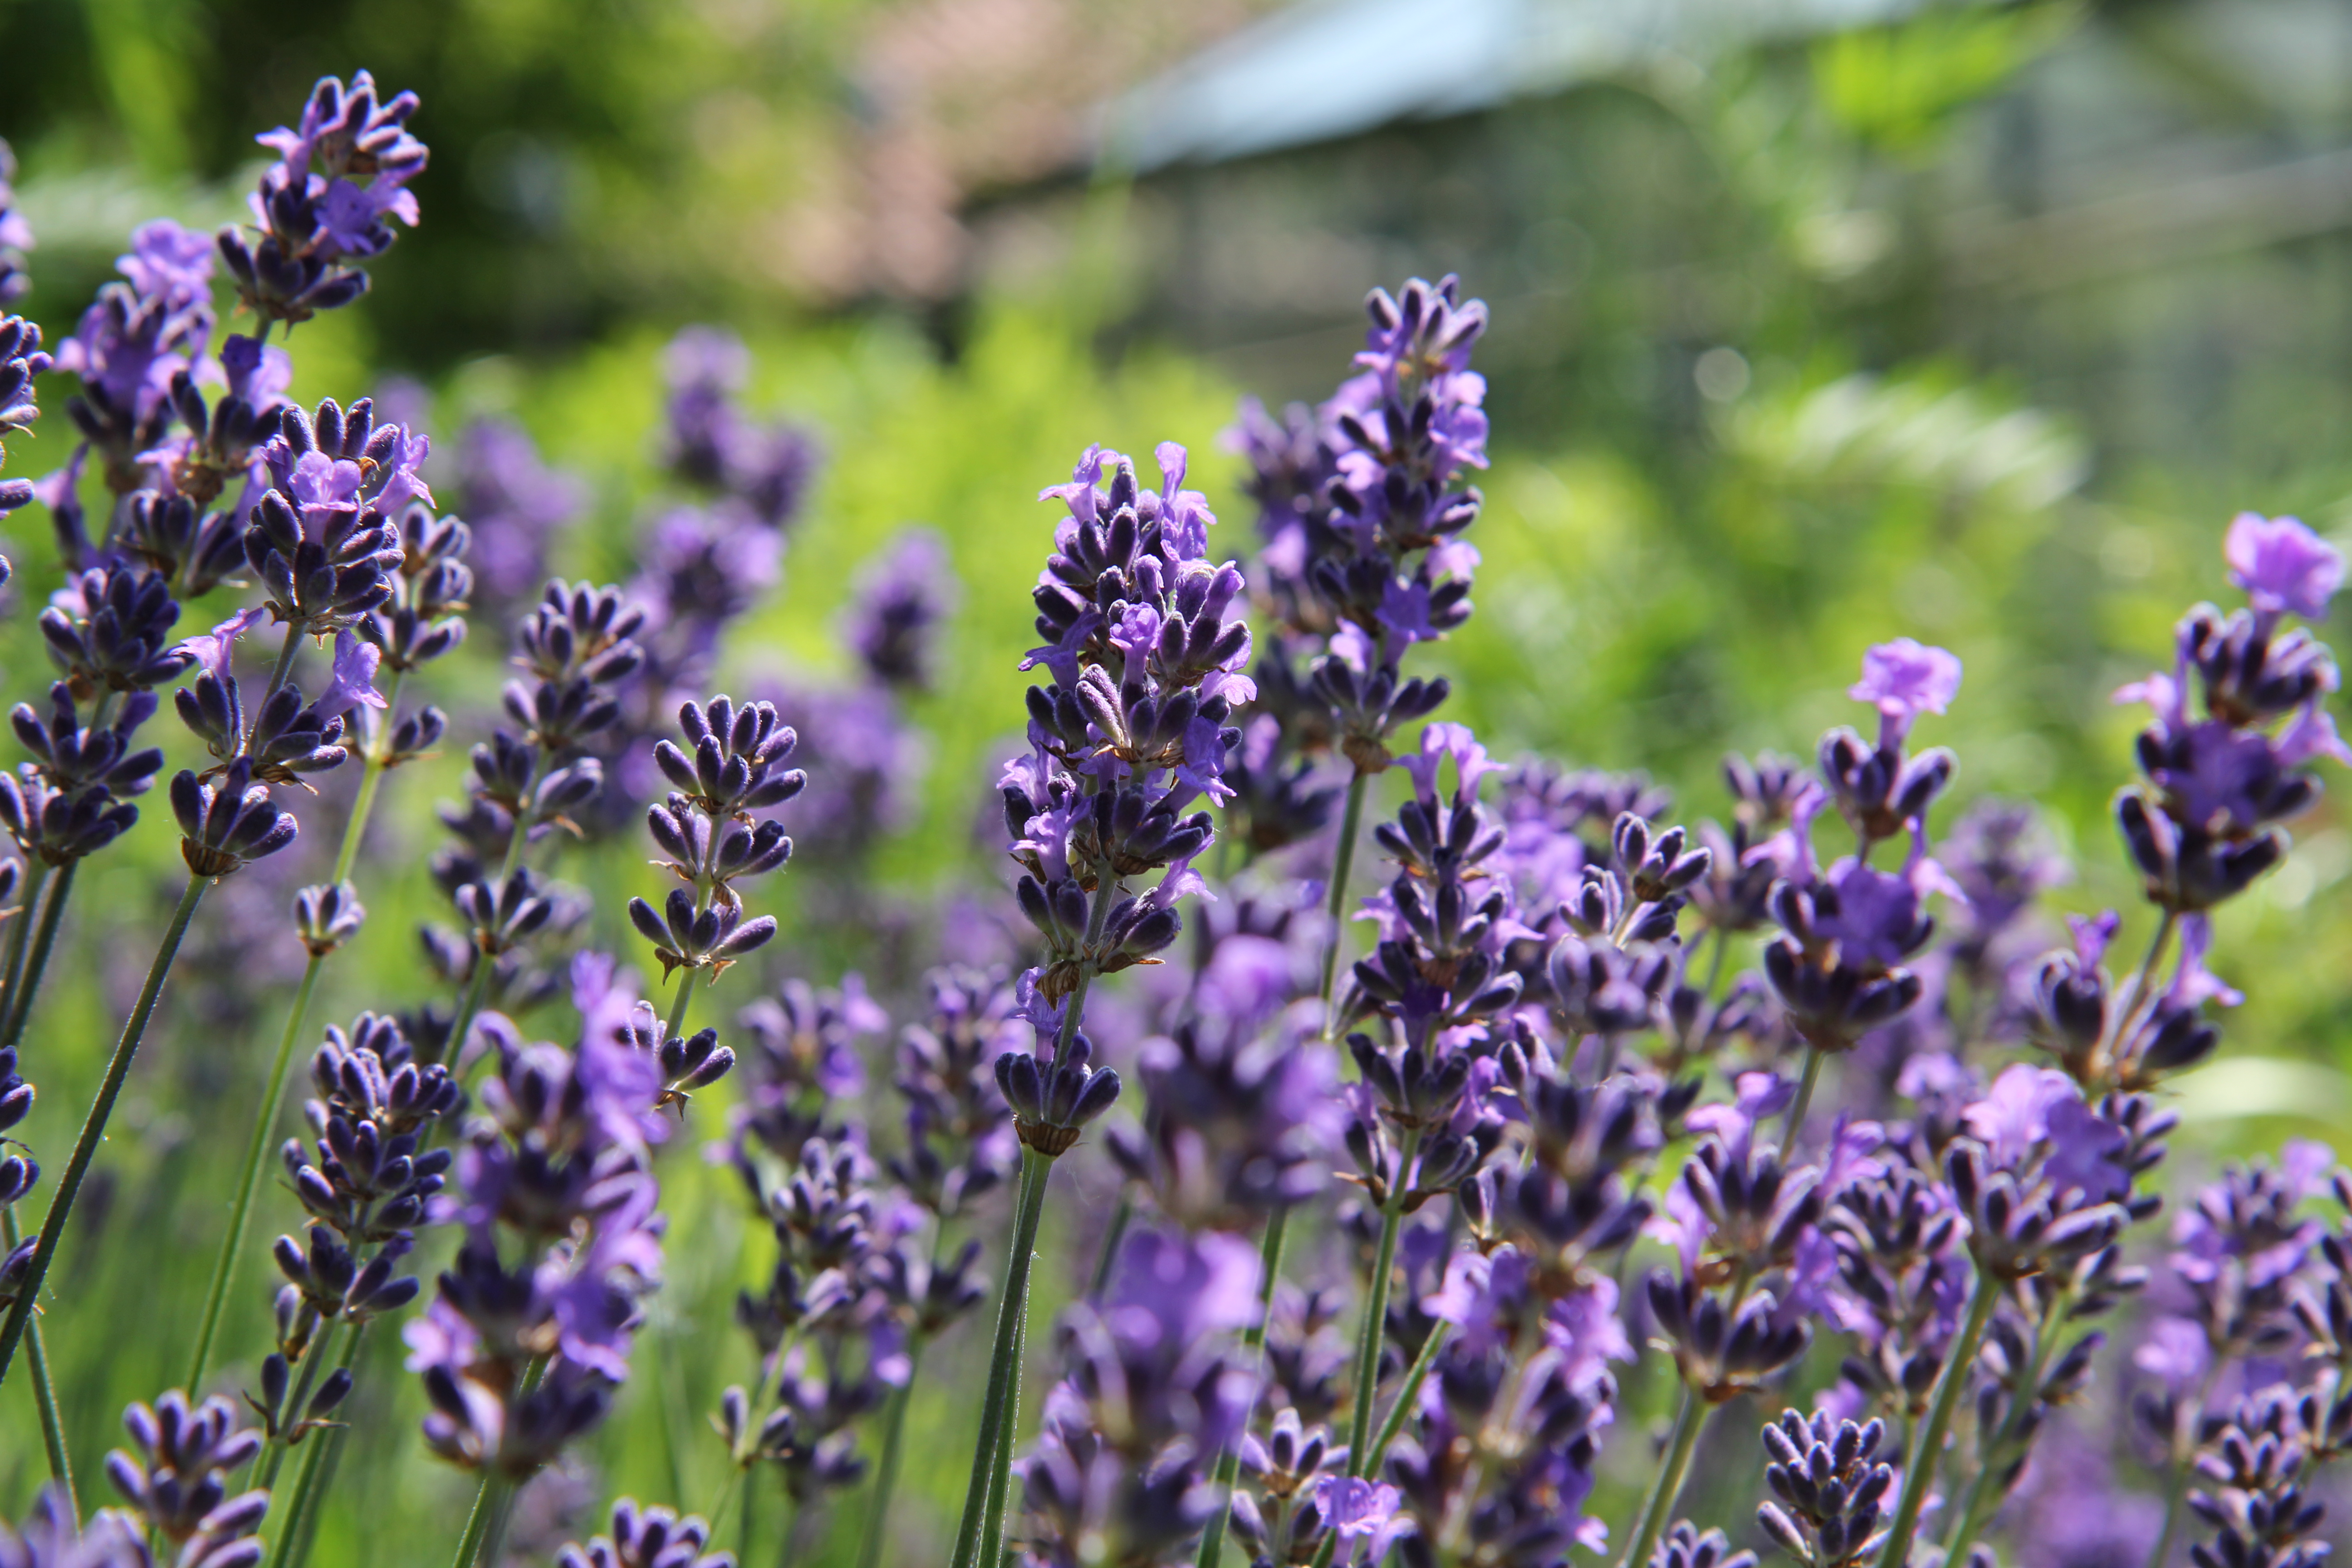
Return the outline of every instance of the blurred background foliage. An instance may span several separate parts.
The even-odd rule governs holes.
[[[835,623],[853,570],[909,521],[943,533],[965,587],[937,689],[914,710],[929,747],[919,812],[871,868],[880,894],[937,923],[950,890],[995,883],[971,827],[1019,714],[1028,600],[1053,514],[1032,500],[1089,443],[1190,446],[1234,553],[1251,548],[1247,508],[1217,439],[1239,396],[1320,397],[1347,368],[1365,289],[1454,269],[1495,309],[1482,356],[1496,427],[1475,618],[1433,657],[1457,682],[1449,710],[1499,750],[1654,773],[1692,817],[1720,810],[1724,749],[1795,751],[1856,712],[1842,695],[1866,645],[1905,633],[1952,647],[1968,665],[1961,701],[1926,733],[1964,759],[1955,805],[1985,792],[2036,795],[2081,865],[2068,907],[2130,906],[2135,894],[2105,816],[2137,722],[2106,694],[2161,661],[2184,605],[2224,594],[2219,539],[2234,510],[2297,513],[2331,533],[2351,519],[2352,14],[2319,0],[2040,0],[2040,4],[1388,5],[1105,0],[0,0],[1,130],[23,160],[22,205],[40,238],[27,310],[61,338],[139,220],[235,221],[264,129],[291,118],[314,76],[362,68],[423,96],[423,225],[381,262],[371,297],[293,335],[299,398],[401,389],[442,439],[482,412],[511,415],[591,497],[558,553],[564,572],[625,578],[634,529],[653,500],[659,346],[685,322],[724,321],[754,350],[753,405],[811,425],[828,456],[779,592],[740,629],[729,679],[839,679]],[[2294,862],[2223,914],[2218,968],[2252,997],[2228,1026],[2231,1058],[2188,1096],[2193,1136],[2243,1146],[2343,1120],[2352,837],[2333,803],[2300,824]],[[74,1290],[142,1293],[168,1323],[194,1305],[220,1224],[208,1194],[242,1124],[220,1109],[259,1070],[267,1031],[175,981],[175,1037],[149,1056],[104,1166],[111,1206],[66,1254]],[[733,1283],[760,1270],[729,1180],[686,1155],[666,1163],[673,1277],[656,1309],[706,1331],[658,1337],[666,1375],[633,1383],[595,1457],[613,1487],[708,1508],[721,1470],[698,1414],[746,1371],[725,1320]],[[78,910],[70,952],[104,986],[51,985],[35,1142],[60,1146],[89,1091],[174,856],[165,816],[152,810]],[[391,790],[381,834],[409,880],[366,892],[374,915],[353,959],[331,967],[321,1021],[414,994],[434,800],[452,793],[463,744]],[[416,1450],[411,1380],[375,1379],[401,1405],[353,1450],[357,1502],[329,1514],[319,1562],[410,1562],[385,1518],[440,1519],[465,1489]],[[175,1377],[183,1335],[137,1325],[110,1345],[75,1335],[60,1369],[85,1455],[113,1441],[112,1411]],[[831,984],[844,967],[825,882],[787,878],[780,970]],[[952,1497],[967,1418],[943,1364],[908,1479],[915,1496]],[[625,951],[619,900],[652,885],[634,848],[612,842],[562,868],[597,892],[601,932]],[[467,661],[438,673],[462,741],[486,729],[500,634],[479,626]],[[20,1506],[39,1467],[26,1396],[0,1392],[0,1503]],[[1478,25],[1540,32],[1517,76],[1479,75]],[[55,583],[37,509],[11,522],[26,601]],[[13,694],[47,679],[23,612],[6,635]],[[65,453],[62,416],[12,453],[14,471],[41,473]],[[918,1562],[940,1524],[911,1502],[902,1546]],[[263,969],[290,957],[238,950],[227,934],[214,962]],[[1364,46],[1317,73],[1316,39]]]

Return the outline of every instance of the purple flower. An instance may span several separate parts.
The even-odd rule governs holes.
[[[888,548],[861,566],[854,589],[845,638],[874,678],[890,686],[924,689],[929,683],[939,625],[953,612],[960,591],[943,539],[930,529],[908,528]]]
[[[1190,1239],[1147,1230],[1130,1236],[1124,1246],[1105,1317],[1120,1337],[1142,1347],[1181,1348],[1212,1334],[1244,1329],[1256,1321],[1262,1270],[1256,1247],[1236,1237],[1212,1232]]]
[[[1998,1076],[1984,1097],[1969,1105],[1962,1113],[1967,1131],[1985,1146],[1989,1159],[1997,1167],[2013,1170],[2023,1164],[2040,1142],[2050,1136],[2053,1108],[2070,1103],[2080,1108],[2080,1092],[2065,1073],[2020,1063],[2007,1068]]]
[[[2176,1397],[2185,1394],[2200,1384],[2212,1356],[2205,1331],[2189,1318],[2168,1314],[2157,1317],[2147,1325],[2132,1357],[2135,1366],[2155,1377]]]
[[[1340,1543],[1339,1562],[1380,1564],[1396,1541],[1415,1531],[1414,1521],[1400,1512],[1402,1494],[1398,1487],[1352,1477],[1325,1476],[1315,1482],[1314,1501],[1324,1528],[1336,1535]]]
[[[321,717],[336,717],[362,705],[379,710],[386,709],[386,699],[374,689],[373,681],[382,658],[382,649],[343,629],[337,634],[330,686],[314,705]]]
[[[1963,674],[1959,658],[1944,648],[1923,645],[1907,637],[1870,647],[1864,657],[1862,679],[1848,690],[1850,698],[1875,705],[1882,719],[1881,749],[1899,750],[1916,719],[1923,713],[1942,714],[1958,694]]]
[[[2255,611],[2265,615],[2294,614],[2313,621],[2326,617],[2329,599],[2342,583],[2343,561],[2340,552],[2295,518],[2268,520],[2248,511],[2233,519],[2225,540],[2225,553],[2233,584],[2247,593]]]
[[[1488,752],[1467,726],[1452,723],[1430,723],[1423,729],[1418,753],[1400,759],[1398,763],[1412,780],[1417,796],[1425,805],[1435,806],[1439,801],[1439,779],[1442,764],[1449,759],[1454,763],[1456,784],[1453,798],[1457,802],[1476,800],[1481,779],[1489,774],[1507,771],[1506,765],[1490,761]]]
[[[266,619],[266,612],[257,606],[237,611],[207,633],[185,639],[179,646],[180,650],[194,655],[198,668],[225,682],[230,678],[230,667],[235,643],[244,634]]]

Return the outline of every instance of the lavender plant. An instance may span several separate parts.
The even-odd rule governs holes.
[[[2172,1206],[2170,1248],[2154,1242],[2179,1074],[2215,1059],[2222,1007],[2213,916],[2289,854],[2288,825],[2351,753],[2326,710],[2339,683],[2317,635],[2343,572],[2337,551],[2299,522],[2247,516],[2222,541],[2238,608],[2200,605],[2176,627],[2173,665],[2118,694],[2152,711],[2116,802],[2123,854],[2146,895],[2138,963],[2108,967],[2126,917],[2042,908],[2068,870],[2032,808],[1987,799],[1954,811],[1960,760],[1919,727],[1961,701],[1960,661],[1891,636],[1862,655],[1875,733],[1833,727],[1803,764],[1772,753],[1727,760],[1728,825],[1683,820],[1644,775],[1499,761],[1467,726],[1429,719],[1445,679],[1407,673],[1469,616],[1485,382],[1468,367],[1487,320],[1451,279],[1375,294],[1353,374],[1320,408],[1244,410],[1258,538],[1247,572],[1210,542],[1214,519],[1174,444],[1148,489],[1133,463],[1101,447],[1043,495],[1064,515],[1034,595],[1025,743],[997,788],[1024,961],[989,970],[964,939],[907,923],[890,966],[833,971],[844,949],[872,946],[872,850],[910,785],[908,701],[943,662],[933,642],[957,609],[946,550],[932,535],[900,539],[863,573],[843,628],[856,684],[708,699],[728,636],[775,580],[815,468],[810,438],[741,408],[748,356],[730,334],[681,334],[668,353],[661,462],[695,500],[656,516],[625,590],[560,579],[532,592],[583,497],[507,426],[478,429],[446,492],[473,521],[439,513],[422,437],[370,398],[296,408],[267,339],[362,297],[368,262],[419,216],[412,94],[383,97],[364,72],[315,89],[271,153],[253,223],[208,242],[147,225],[54,367],[75,374],[75,451],[40,484],[0,479],[0,511],[46,504],[63,585],[37,617],[56,680],[12,725],[29,759],[0,784],[0,1136],[26,1127],[51,1037],[29,1028],[81,861],[110,851],[169,770],[186,881],[47,1205],[30,1238],[14,1206],[43,1190],[37,1151],[0,1142],[0,1377],[25,1348],[52,1478],[0,1564],[297,1568],[333,1491],[345,1422],[391,1426],[363,1350],[397,1323],[424,1413],[422,1447],[472,1481],[458,1568],[529,1548],[515,1522],[522,1487],[557,1468],[582,1478],[620,1392],[707,1324],[650,1311],[675,1235],[657,1162],[716,1087],[724,1131],[707,1152],[746,1200],[752,1252],[721,1268],[740,1336],[715,1378],[722,1454],[666,1423],[673,1489],[724,1468],[709,1518],[625,1500],[532,1532],[566,1564],[695,1568],[782,1557],[856,1533],[862,1568],[902,1556],[921,1378],[946,1380],[942,1342],[997,1293],[953,1565],[1754,1568],[1723,1524],[1809,1568],[1928,1568],[2029,1544],[2050,1475],[2068,1463],[2072,1411],[2096,1401],[2159,1490],[2147,1510],[2149,1568],[2315,1564],[2326,1554],[2327,1468],[2352,1447],[2352,1176],[2315,1144],[2222,1167]],[[89,1284],[56,1269],[113,1113],[206,889],[294,843],[310,793],[356,756],[331,875],[299,888],[275,934],[306,957],[251,1114],[184,1389],[133,1406],[104,1469],[126,1506],[84,1516],[42,1330],[95,1339]],[[301,1136],[278,1118],[326,961],[397,868],[369,862],[372,816],[386,773],[424,759],[464,720],[468,615],[492,614],[516,655],[430,877],[456,913],[422,945],[437,990],[375,997],[310,1054]],[[1027,1343],[1055,1165],[1096,1129],[1108,1156],[1050,1342]],[[667,883],[659,898],[583,894],[558,879],[594,862],[573,852],[638,805]],[[273,1145],[289,1205],[272,1250],[269,1348],[223,1361]],[[37,328],[0,319],[0,437],[22,437],[50,366]],[[27,242],[0,176],[0,300],[19,289]],[[688,1032],[696,994],[740,964],[751,999]],[[215,346],[216,260],[259,328]],[[627,923],[660,970],[643,978],[587,943]],[[794,850],[787,806],[816,877],[752,900]],[[174,688],[179,770],[142,728]],[[184,636],[184,606],[222,589],[239,605]],[[1382,884],[1349,887],[1368,810]],[[1610,1477],[1633,1473],[1642,1498],[1611,1514]],[[238,663],[267,619],[267,676]]]

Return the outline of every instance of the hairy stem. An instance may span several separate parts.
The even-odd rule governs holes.
[[[69,1510],[76,1521],[81,1517],[58,1405],[40,1325],[36,1321],[28,1330],[27,1347],[28,1363],[50,1476],[63,1490]],[[12,1252],[22,1239],[13,1204],[0,1208],[0,1253]]]
[[[1644,1568],[1678,1501],[1698,1440],[1716,1410],[1685,1384],[1669,1443],[1655,1482],[1646,1500],[1624,1563],[1624,1568]]]
[[[4,1380],[37,1307],[40,1289],[110,1115],[152,1016],[163,984],[209,879],[192,873],[150,969],[137,1002],[114,1050],[98,1095],[87,1118],[46,1217],[16,1300],[0,1333],[0,1382]]]
[[[1335,855],[1326,910],[1330,927],[1326,936],[1318,994],[1323,1007],[1322,1038],[1328,1043],[1337,1033],[1333,1002],[1344,930],[1343,918],[1347,888],[1370,775],[1359,770],[1350,780]]]
[[[1885,1568],[1907,1568],[1910,1547],[1962,1392],[1969,1380],[1979,1351],[2001,1292],[1997,1283],[1979,1269],[1975,1281],[1968,1314],[1959,1335],[1948,1351],[1925,1426],[1919,1432],[1906,1462],[1900,1497],[1879,1562]]]
[[[79,859],[67,862],[52,879],[23,973],[19,977],[7,1017],[5,1031],[0,1034],[0,1048],[16,1045],[24,1033],[53,948],[79,863]]]
[[[974,1568],[979,1562],[983,1525],[1000,1449],[1009,1450],[1011,1439],[1007,1409],[1019,1376],[1018,1361],[1026,1312],[1030,1269],[1053,1158],[1024,1144],[1022,1168],[1006,1279],[1001,1299],[980,1433],[951,1568]]]

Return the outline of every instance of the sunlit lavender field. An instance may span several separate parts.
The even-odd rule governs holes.
[[[2346,935],[2332,612],[2342,548],[2259,495],[2164,534],[2164,568],[2082,597],[2032,530],[2059,492],[1919,506],[1916,481],[1839,546],[1789,475],[1822,408],[1726,427],[1755,466],[1714,476],[1722,540],[1676,536],[1602,466],[1511,448],[1482,366],[1503,342],[1475,275],[1390,279],[1311,401],[1265,401],[1172,352],[1098,360],[1088,330],[1034,305],[992,319],[951,365],[874,329],[761,348],[723,320],[635,334],[482,410],[355,361],[334,334],[379,305],[384,258],[432,221],[433,104],[357,68],[285,105],[243,215],[216,230],[143,221],[88,308],[0,320],[12,770],[0,779],[0,1568],[344,1564],[1363,1565],[1675,1568],[2313,1568],[2352,1518],[2352,1175],[2326,1143]],[[0,305],[25,309],[42,260],[0,142]],[[1618,679],[1668,629],[1717,661],[1709,680]]]

